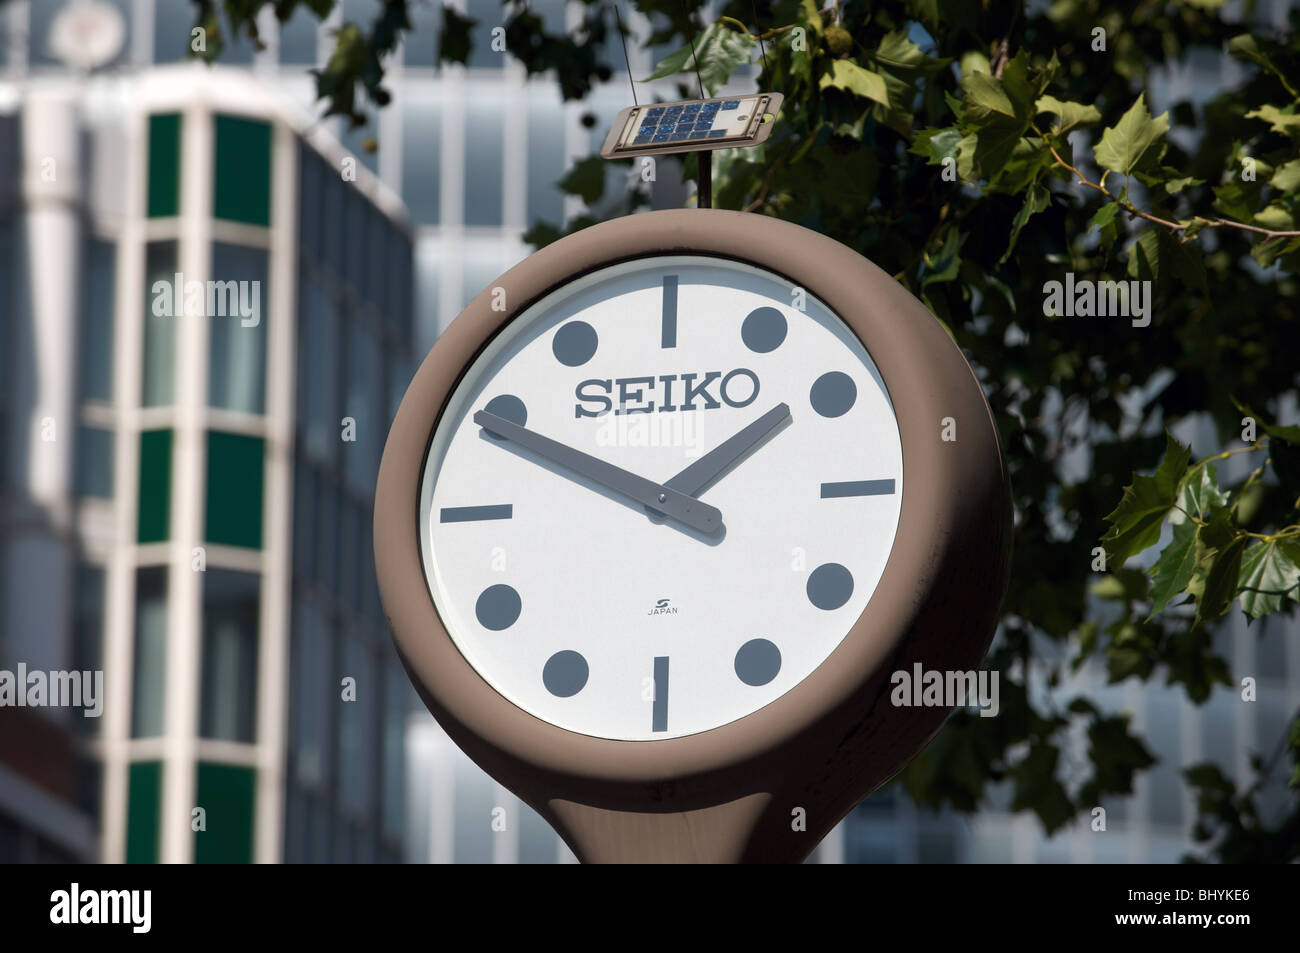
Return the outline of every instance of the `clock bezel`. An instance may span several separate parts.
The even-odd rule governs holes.
[[[863,795],[893,775],[941,726],[948,709],[894,707],[888,703],[889,674],[919,661],[928,668],[968,670],[977,667],[993,635],[1009,567],[1011,501],[994,422],[976,377],[945,330],[920,303],[880,269],[829,237],[770,217],[714,209],[649,212],[595,225],[545,247],[502,275],[461,311],[421,364],[399,407],[384,450],[376,493],[374,539],[380,587],[397,650],[420,695],[445,730],[479,765],[554,821],[548,805],[556,798],[607,809],[649,812],[703,809],[753,793],[798,797],[824,808],[810,829],[826,830]],[[442,623],[429,589],[420,549],[419,501],[426,455],[447,402],[480,353],[498,333],[540,299],[585,274],[629,260],[672,255],[699,255],[745,262],[807,289],[843,321],[871,355],[893,405],[907,474],[893,547],[874,595],[837,648],[793,689],[758,710],[716,728],[668,739],[621,741],[577,733],[541,720],[499,695],[462,655]],[[943,419],[956,421],[957,440],[942,440]],[[493,311],[493,288],[505,289],[507,308]]]

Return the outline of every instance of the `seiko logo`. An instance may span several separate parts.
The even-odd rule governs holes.
[[[719,408],[724,403],[733,408],[741,408],[749,405],[757,398],[760,387],[758,377],[751,369],[737,368],[724,375],[721,371],[610,379],[591,379],[582,381],[575,389],[575,417],[598,417],[613,411],[615,415]]]
[[[659,599],[651,610],[647,614],[653,616],[658,615],[677,614],[678,609],[670,605],[670,599]]]

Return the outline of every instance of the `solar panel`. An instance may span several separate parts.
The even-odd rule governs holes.
[[[747,147],[761,144],[769,137],[783,100],[780,93],[759,93],[744,96],[627,107],[618,114],[601,150],[601,155],[607,159],[650,154],[664,154],[722,148]]]

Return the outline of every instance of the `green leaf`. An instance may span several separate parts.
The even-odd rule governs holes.
[[[557,185],[564,192],[580,196],[586,204],[590,205],[596,202],[604,192],[606,163],[600,156],[590,156],[577,162]]]
[[[1197,598],[1196,624],[1221,616],[1236,595],[1243,553],[1249,539],[1237,529],[1229,511],[1224,506],[1212,509],[1206,524],[1200,528],[1195,540],[1196,564],[1186,590]]]
[[[954,226],[948,230],[939,251],[932,255],[928,254],[924,257],[926,268],[921,283],[922,287],[936,283],[952,281],[957,277],[961,262],[960,250],[968,235]]]
[[[1129,257],[1126,270],[1129,277],[1140,280],[1151,280],[1156,291],[1167,289],[1176,281],[1203,294],[1208,294],[1204,257],[1199,248],[1181,243],[1162,228],[1152,228],[1143,232],[1128,249]]]
[[[663,78],[684,72],[693,72],[698,68],[700,80],[710,96],[715,96],[730,79],[737,67],[752,61],[756,43],[750,35],[733,29],[720,22],[716,22],[690,44],[664,58],[645,81]]]
[[[1163,460],[1153,476],[1135,474],[1132,485],[1125,487],[1120,504],[1105,518],[1111,527],[1101,540],[1111,562],[1117,564],[1158,542],[1163,520],[1175,503],[1178,486],[1190,462],[1190,450],[1166,433],[1166,448]]]
[[[918,71],[924,73],[932,73],[941,70],[951,62],[951,58],[933,58],[926,55],[909,37],[907,30],[901,29],[890,32],[883,37],[874,54],[877,65],[881,65],[903,71]]]
[[[439,43],[439,60],[466,64],[472,47],[471,30],[479,21],[462,16],[449,6],[443,5],[443,21]]]
[[[831,71],[821,76],[818,86],[823,89],[830,87],[845,90],[856,95],[889,106],[888,92],[884,78],[879,74],[845,59],[833,60]]]
[[[1294,137],[1300,137],[1300,115],[1293,112],[1286,112],[1273,105],[1266,105],[1246,113],[1244,118],[1257,118],[1269,123],[1272,131]],[[1287,110],[1293,110],[1294,107],[1287,106]]]
[[[1192,576],[1195,563],[1195,537],[1197,533],[1197,524],[1187,520],[1174,526],[1173,538],[1161,553],[1153,571],[1154,576],[1151,587],[1152,606],[1148,619],[1163,611],[1171,599],[1185,590]]]
[[[1100,207],[1090,220],[1089,227],[1099,229],[1100,235],[1100,247],[1103,254],[1107,254],[1118,237],[1119,223],[1115,220],[1122,207],[1117,202],[1108,202]]]
[[[993,178],[1004,168],[1028,128],[1034,104],[1044,82],[1042,73],[1035,82],[1030,80],[1027,54],[1023,50],[1005,65],[1002,80],[984,72],[964,74],[960,82],[963,92],[961,129],[966,134],[959,159],[959,172],[964,179]]]
[[[1269,183],[1273,187],[1284,192],[1295,191],[1300,185],[1300,159],[1295,159],[1277,167]]]
[[[925,157],[927,165],[942,165],[946,158],[956,158],[961,135],[956,127],[937,128],[931,127],[919,131],[908,150],[909,153]]]
[[[1015,246],[1018,237],[1024,226],[1033,215],[1044,210],[1049,206],[1050,194],[1047,188],[1036,183],[1030,186],[1026,194],[1024,203],[1014,219],[1007,249],[999,260],[999,264],[1004,263],[1010,255]]]
[[[1098,165],[1112,172],[1129,175],[1136,169],[1146,166],[1157,159],[1164,146],[1162,139],[1169,129],[1168,112],[1152,119],[1148,111],[1143,92],[1115,126],[1106,129],[1094,151],[1095,159]]]
[[[1202,518],[1214,508],[1227,506],[1228,502],[1228,495],[1220,489],[1217,479],[1217,470],[1212,464],[1208,464],[1188,476],[1184,482],[1179,497],[1179,505],[1186,513]]]
[[[1242,557],[1237,585],[1240,590],[1240,600],[1243,610],[1249,619],[1255,619],[1279,611],[1285,598],[1300,602],[1300,543],[1293,538],[1262,541],[1246,550]]]
[[[1047,112],[1058,116],[1055,132],[1059,134],[1065,133],[1077,126],[1099,122],[1102,114],[1095,106],[1062,101],[1048,95],[1039,98],[1034,106],[1037,113]]]

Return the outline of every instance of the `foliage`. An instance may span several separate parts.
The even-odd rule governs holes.
[[[1213,652],[1213,628],[1235,602],[1250,620],[1294,611],[1300,595],[1300,429],[1269,422],[1296,387],[1300,246],[1300,13],[1286,33],[1229,20],[1215,2],[1058,0],[1047,6],[946,0],[849,0],[819,8],[813,0],[731,0],[707,23],[693,0],[634,0],[656,28],[650,43],[676,47],[652,73],[718,91],[741,65],[762,60],[758,88],[783,92],[785,104],[765,147],[719,154],[714,204],[787,219],[836,238],[885,268],[945,324],[980,376],[1003,441],[1016,504],[1015,561],[1001,631],[986,664],[1002,673],[1002,714],[986,720],[961,711],[901,775],[906,790],[921,804],[975,810],[997,782],[1010,783],[1013,809],[1034,811],[1049,832],[1132,788],[1133,778],[1155,761],[1124,715],[1107,714],[1082,697],[1064,705],[1029,689],[1029,672],[1055,686],[1091,659],[1101,660],[1111,682],[1162,677],[1198,704],[1242,676]],[[1256,758],[1257,782],[1241,791],[1212,764],[1186,770],[1199,810],[1195,833],[1213,860],[1292,860],[1300,855],[1300,798],[1292,796],[1280,818],[1258,806],[1258,792],[1284,754],[1296,764],[1292,791],[1300,781],[1299,720],[1269,759]],[[531,72],[551,75],[568,99],[582,98],[610,72],[596,53],[615,20],[608,0],[584,0],[584,22],[571,36],[550,36],[524,6],[506,7],[508,48]],[[407,2],[390,0],[368,29],[342,27],[338,50],[316,79],[331,112],[358,116],[356,88],[382,106],[382,61],[407,23]],[[1081,280],[1151,280],[1151,324],[1045,313],[1045,287],[1070,272]],[[1242,79],[1199,102],[1179,101],[1153,116],[1152,82],[1209,51],[1232,58]],[[570,223],[535,223],[528,237],[539,245],[612,213],[593,160],[582,160],[561,185],[592,209]],[[1181,420],[1203,412],[1214,419],[1221,450],[1200,460],[1166,433]],[[1088,772],[1067,772],[1063,753],[1072,734],[1087,738]],[[257,0],[225,0],[231,29],[252,29]],[[1228,486],[1220,483],[1221,462],[1245,453],[1254,469]],[[470,35],[463,29],[442,58],[463,61]],[[275,2],[281,20],[303,2],[319,14],[327,0]],[[1244,417],[1254,420],[1258,435],[1243,441]]]

